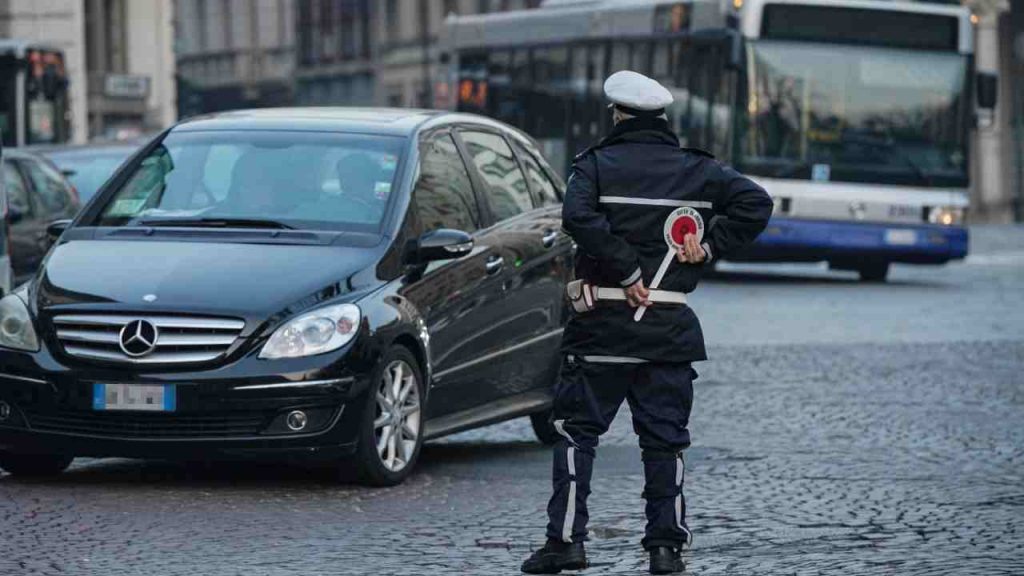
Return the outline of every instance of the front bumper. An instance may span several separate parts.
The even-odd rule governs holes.
[[[918,225],[812,220],[774,217],[754,244],[733,259],[743,261],[827,261],[845,263],[855,260],[863,260],[925,264],[940,264],[965,257],[968,249],[968,233],[966,228],[923,224]]]
[[[9,405],[8,416],[0,421],[0,450],[22,453],[66,454],[76,456],[144,458],[190,460],[271,457],[275,458],[332,459],[353,452],[372,371],[348,360],[349,349],[315,357],[283,361],[266,361],[250,356],[225,365],[195,372],[133,373],[131,367],[65,366],[44,350],[31,354],[0,350],[0,401]],[[176,400],[174,412],[106,411],[94,409],[94,385],[114,383],[171,384]],[[305,430],[294,432],[284,425],[285,415],[293,410],[303,410],[309,417]]]

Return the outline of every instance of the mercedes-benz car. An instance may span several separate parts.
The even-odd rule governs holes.
[[[76,456],[153,458],[192,461],[259,457],[324,460],[372,485],[394,485],[410,474],[424,440],[515,417],[531,416],[540,439],[553,439],[547,416],[558,360],[558,340],[567,315],[561,292],[571,270],[573,243],[560,230],[561,182],[529,137],[505,125],[478,116],[429,111],[318,108],[238,111],[185,121],[158,136],[109,180],[73,221],[56,222],[49,229],[59,239],[32,280],[0,300],[0,468],[17,475],[59,474]]]

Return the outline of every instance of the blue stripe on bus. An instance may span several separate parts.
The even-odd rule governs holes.
[[[968,249],[968,233],[965,227],[954,226],[950,227],[922,224],[881,223],[808,220],[773,217],[764,232],[758,237],[756,244],[765,249],[772,247],[789,248],[825,249],[852,253],[863,252],[882,253],[927,254],[954,259],[965,257]],[[886,232],[890,230],[913,230],[916,235],[915,242],[906,244],[893,244],[886,242]]]

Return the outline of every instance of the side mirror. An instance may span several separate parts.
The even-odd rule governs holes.
[[[47,227],[47,234],[52,241],[57,241],[64,232],[71,224],[73,220],[67,219],[61,219],[51,222]]]
[[[977,107],[981,109],[991,110],[996,107],[998,99],[998,77],[995,73],[983,72],[978,72],[976,76],[976,84]]]
[[[453,259],[462,257],[469,254],[474,246],[474,240],[469,234],[460,230],[446,229],[437,229],[422,236],[418,241],[415,254],[415,262],[420,263],[426,263],[432,261]]]

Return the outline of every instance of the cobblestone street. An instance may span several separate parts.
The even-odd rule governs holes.
[[[895,267],[888,284],[868,284],[812,266],[726,266],[693,295],[693,305],[705,324],[711,361],[698,365],[692,432],[695,444],[687,453],[687,506],[696,541],[688,556],[688,574],[773,575],[835,574],[970,575],[1024,574],[1024,229],[989,227],[972,230],[972,253],[967,261],[944,267]],[[322,472],[271,465],[221,465],[201,471],[167,463],[120,460],[79,460],[69,472],[53,480],[27,481],[0,474],[0,576],[40,574],[163,575],[514,574],[529,551],[542,543],[551,467],[549,450],[535,442],[527,420],[519,420],[429,443],[412,478],[400,487],[378,490],[338,484]],[[646,557],[638,544],[643,532],[642,473],[639,453],[625,406],[599,449],[591,500],[590,574],[646,574]]]

